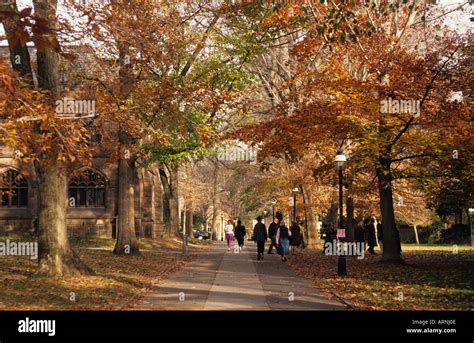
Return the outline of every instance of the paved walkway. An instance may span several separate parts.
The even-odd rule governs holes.
[[[160,284],[150,293],[146,295],[135,309],[140,310],[342,310],[346,308],[340,303],[322,296],[309,282],[295,275],[293,271],[275,255],[265,254],[264,261],[256,261],[256,245],[251,242],[247,242],[241,253],[236,254],[233,250],[228,251],[223,243],[215,243],[208,251],[200,253],[199,257],[188,266],[176,273]]]

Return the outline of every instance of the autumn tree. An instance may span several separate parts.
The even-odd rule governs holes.
[[[85,160],[90,156],[87,150],[87,133],[82,122],[61,120],[56,111],[56,101],[60,100],[61,92],[59,78],[59,64],[61,49],[57,36],[58,27],[56,17],[57,1],[34,0],[34,16],[31,16],[32,8],[27,8],[18,13],[14,2],[8,10],[13,13],[3,22],[8,32],[12,66],[22,77],[15,82],[17,89],[10,87],[8,102],[13,105],[4,115],[2,126],[2,142],[16,150],[23,163],[33,163],[36,176],[38,180],[38,252],[39,264],[36,275],[57,276],[93,273],[91,269],[84,265],[71,248],[68,239],[66,222],[67,194],[66,172],[79,157]],[[33,90],[31,80],[32,70],[25,43],[32,40],[35,44],[37,61],[38,90]],[[31,31],[26,30],[27,26]]]
[[[10,56],[10,60],[12,68],[21,75],[25,83],[28,83],[31,87],[33,84],[33,80],[31,63],[29,51],[26,43],[30,40],[30,36],[27,30],[26,22],[31,14],[32,10],[31,8],[26,8],[19,13],[16,1],[10,1],[0,3],[0,16],[4,29],[8,43]]]
[[[292,50],[293,61],[297,64],[294,74],[286,84],[286,101],[272,109],[275,118],[248,126],[235,136],[260,144],[261,151],[277,156],[291,156],[295,158],[306,153],[311,145],[318,144],[335,153],[337,146],[351,150],[351,169],[373,173],[377,182],[382,219],[384,242],[383,261],[401,261],[397,241],[397,232],[395,224],[392,183],[397,178],[419,178],[429,175],[419,165],[445,155],[455,138],[465,134],[456,126],[466,121],[469,99],[456,103],[447,101],[451,93],[461,90],[469,93],[469,86],[458,77],[460,70],[468,73],[469,56],[465,39],[439,26],[435,19],[426,19],[431,10],[425,3],[409,2],[403,3],[367,2],[363,5],[352,3],[346,5],[331,0],[325,6],[311,1],[292,13],[306,19],[298,23],[305,33]],[[420,107],[406,110],[385,110],[382,101],[412,99]],[[274,16],[276,21],[291,22],[283,16]],[[424,36],[420,35],[419,27],[424,29]],[[265,128],[270,134],[260,134]],[[332,159],[326,159],[326,165],[330,165]]]
[[[119,3],[111,5],[89,4],[75,7],[86,19],[84,24],[74,30],[97,42],[97,46],[93,45],[92,49],[97,56],[105,51],[113,56],[129,57],[128,76],[133,86],[118,110],[139,121],[142,128],[141,134],[132,141],[137,150],[136,163],[146,166],[152,163],[159,163],[162,182],[164,188],[167,225],[174,234],[179,226],[178,202],[180,166],[193,158],[202,158],[218,139],[218,132],[228,129],[228,123],[236,121],[247,113],[241,92],[252,80],[249,72],[243,67],[259,54],[260,44],[271,35],[268,30],[260,28],[263,18],[273,10],[272,6],[255,4],[199,3],[132,1],[125,4]],[[100,76],[90,80],[104,86],[105,92],[116,95],[116,78],[111,79],[109,73],[106,78]],[[126,42],[127,53],[121,53],[119,42]],[[112,68],[118,67],[113,63]]]
[[[407,224],[413,228],[416,244],[420,244],[418,228],[424,226],[429,226],[433,221],[433,211],[427,208],[426,195],[418,189],[412,185],[398,187],[394,184],[395,196],[395,204],[394,209],[396,218]]]
[[[462,224],[463,213],[469,219],[468,209],[472,206],[474,187],[473,162],[470,157],[474,149],[471,136],[467,133],[459,136],[452,146],[447,148],[444,157],[432,162],[429,166],[432,171],[433,177],[429,178],[424,178],[421,182],[423,190],[426,192],[428,206],[438,214],[446,227],[452,224]],[[426,166],[419,166],[422,168]]]

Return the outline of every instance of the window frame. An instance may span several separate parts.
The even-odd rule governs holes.
[[[68,208],[89,208],[106,209],[106,202],[107,186],[108,180],[103,174],[96,170],[89,168],[81,169],[75,173],[68,181],[68,199],[75,198],[75,206],[70,206],[70,202],[68,200]],[[92,194],[91,198],[88,196]]]
[[[29,202],[29,184],[28,180],[19,170],[8,168],[0,171],[0,209],[23,209],[28,208]],[[3,197],[5,196],[4,192],[6,192],[7,204],[3,206]],[[5,178],[7,182],[4,184]],[[17,179],[19,176],[21,179]],[[24,202],[21,202],[23,198]]]

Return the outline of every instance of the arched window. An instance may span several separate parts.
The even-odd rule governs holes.
[[[69,207],[105,207],[106,179],[100,174],[90,169],[84,169],[71,178],[69,184]]]
[[[1,198],[0,207],[9,207],[7,208],[16,207],[26,207],[28,203],[28,183],[24,176],[18,172],[14,170],[8,170],[0,174],[0,194]]]

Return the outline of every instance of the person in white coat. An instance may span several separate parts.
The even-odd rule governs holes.
[[[233,225],[231,220],[228,220],[228,222],[226,226],[225,227],[225,232],[227,244],[228,250],[232,249],[231,248],[234,236],[234,225]]]

